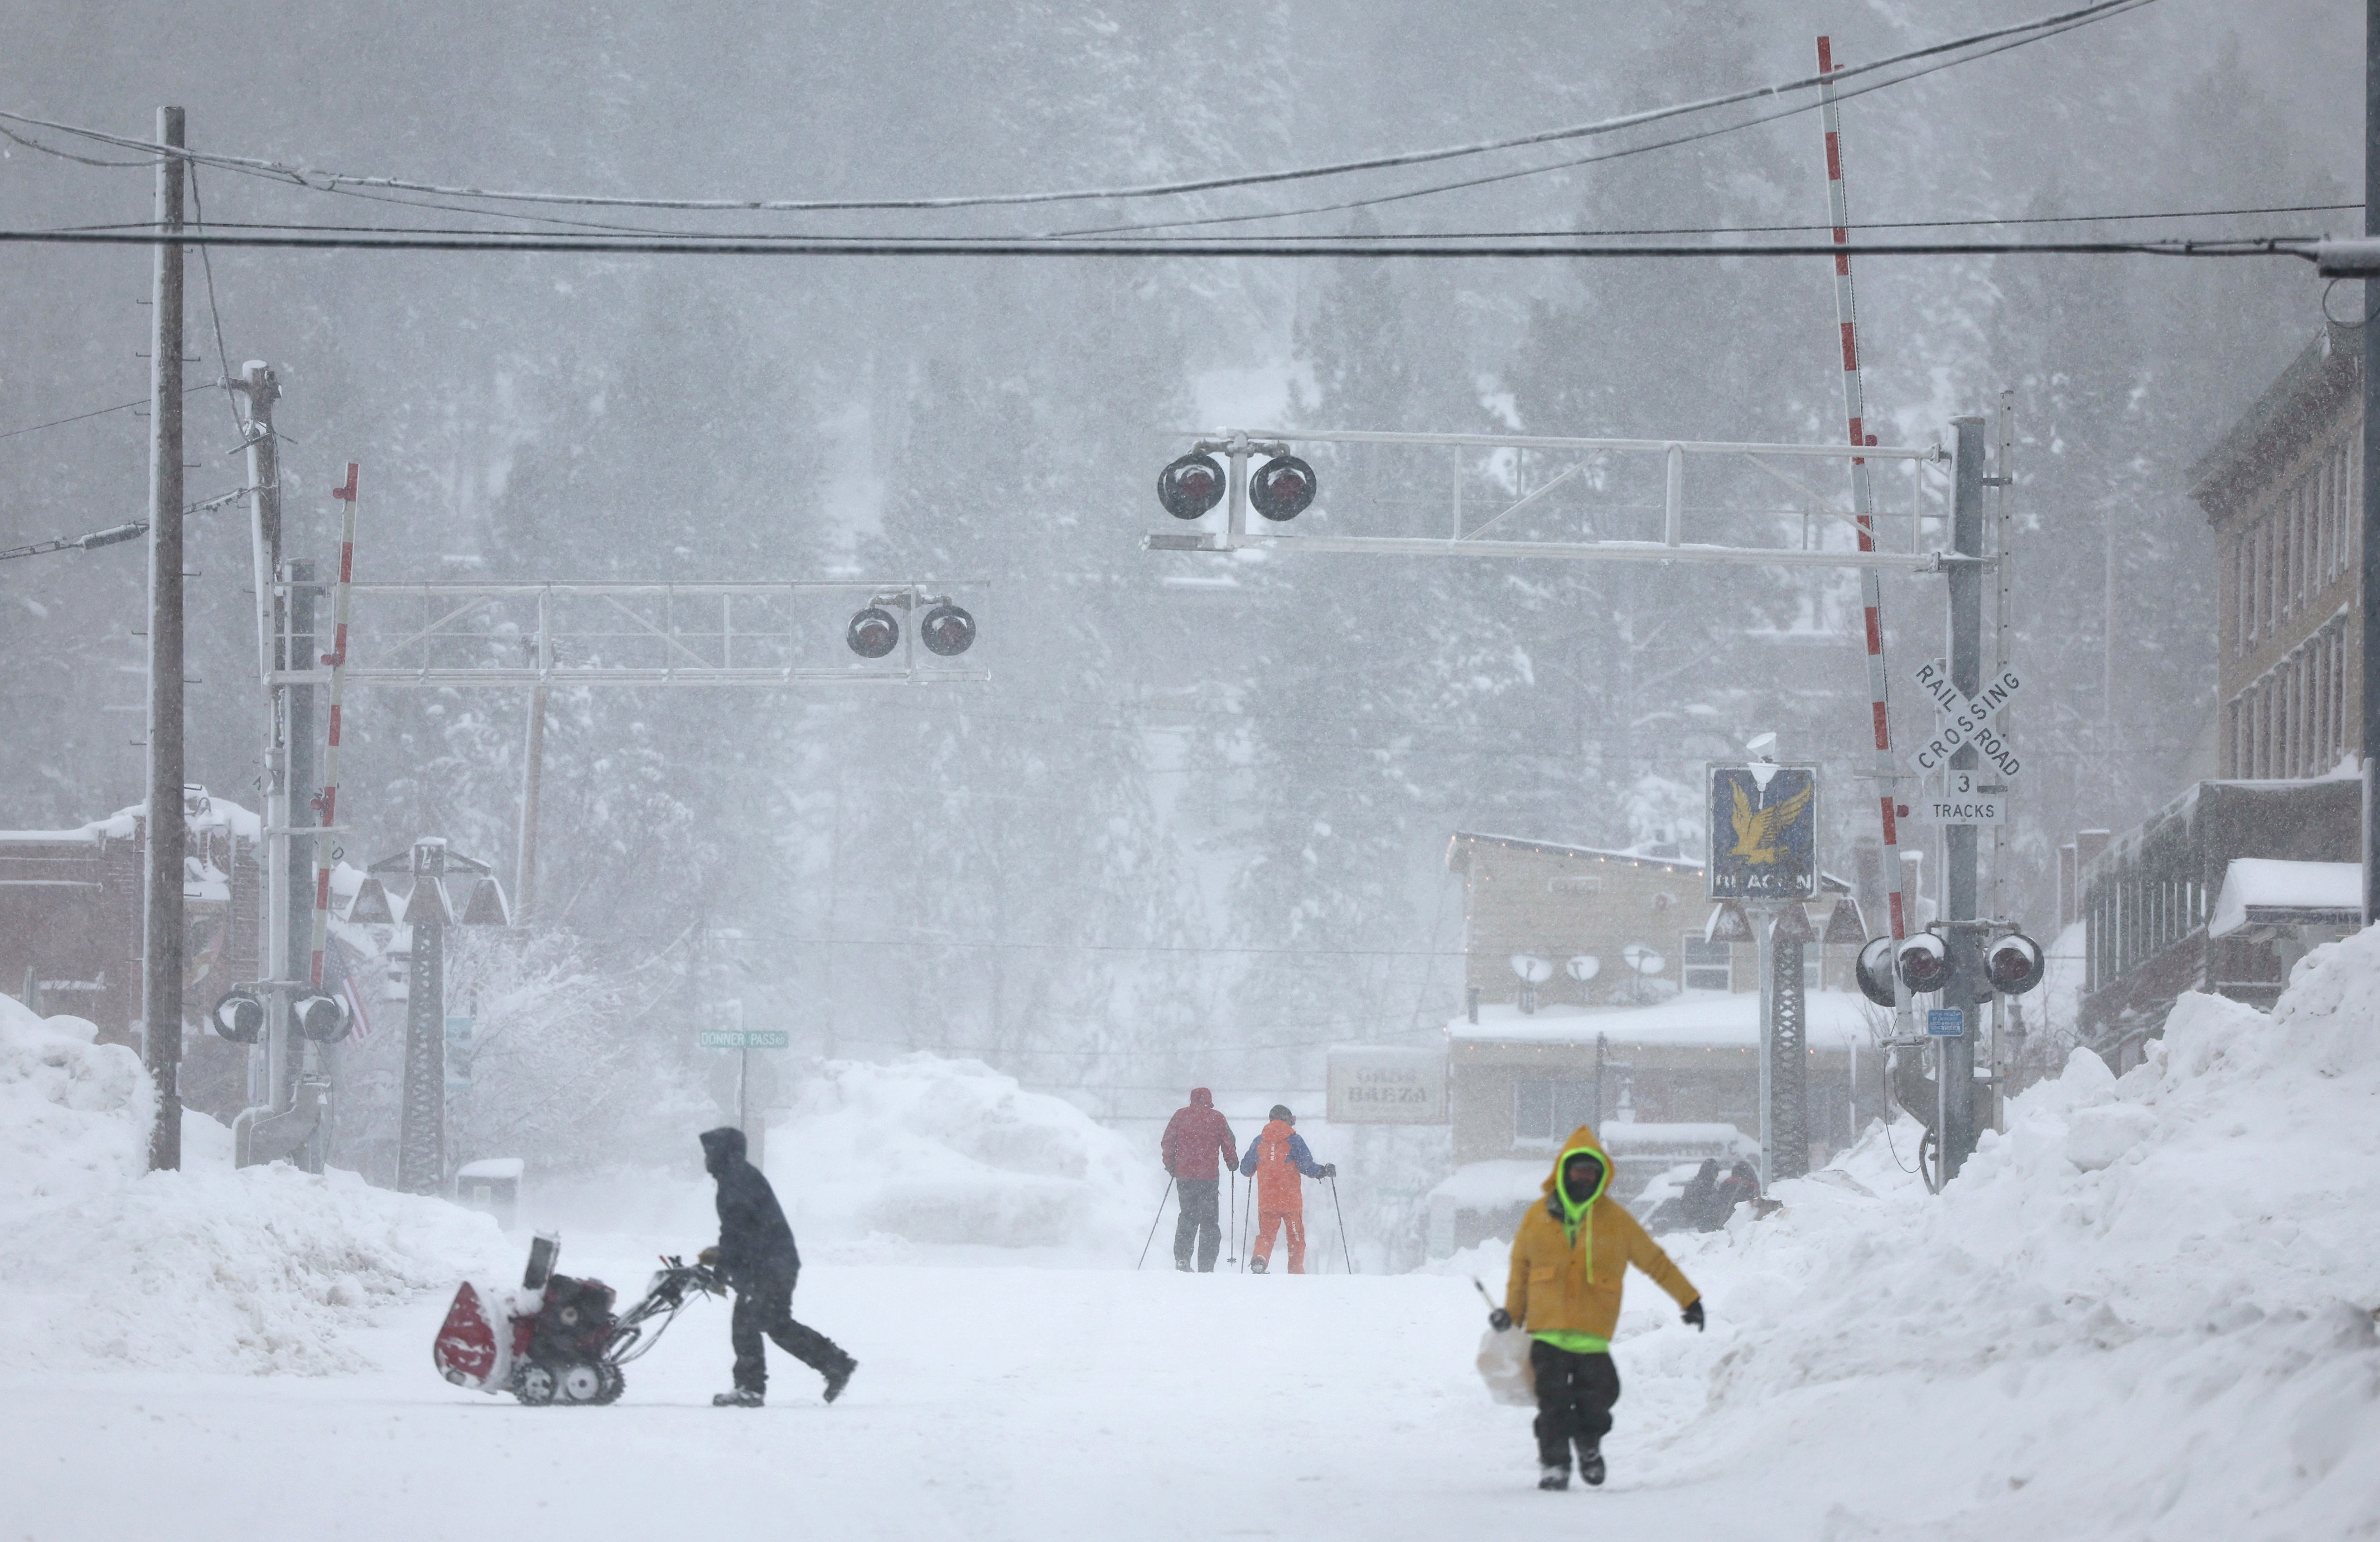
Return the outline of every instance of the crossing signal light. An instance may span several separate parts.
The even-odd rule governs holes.
[[[336,997],[324,994],[310,993],[298,997],[292,1003],[293,1022],[302,1037],[322,1043],[336,1042],[346,1038],[352,1026],[351,1015],[345,1002]]]
[[[1925,931],[1910,938],[1900,948],[1897,957],[1900,977],[1912,992],[1925,993],[1942,990],[1949,981],[1950,961],[1945,940],[1937,934]]]
[[[1881,936],[1871,940],[1863,946],[1855,961],[1855,976],[1858,988],[1868,1000],[1881,1006],[1893,1007],[1897,1004],[1895,990],[1890,974],[1893,941],[1889,936]]]
[[[1996,991],[2012,995],[2025,993],[2040,984],[2046,968],[2042,950],[2034,941],[2021,933],[2012,933],[1992,941],[1985,953],[1986,978]]]
[[[1195,452],[1179,456],[1161,471],[1158,486],[1160,504],[1169,514],[1179,519],[1196,519],[1214,508],[1222,499],[1227,486],[1222,466],[1209,455]]]
[[[929,610],[920,622],[919,636],[929,651],[940,657],[955,657],[966,651],[976,638],[977,625],[969,612],[945,601]]]
[[[212,1010],[211,1018],[217,1036],[228,1041],[243,1044],[253,1044],[259,1041],[267,1020],[266,1006],[257,995],[244,989],[235,989],[219,999]]]
[[[1282,455],[1267,461],[1251,479],[1248,494],[1251,505],[1265,518],[1278,523],[1293,519],[1310,506],[1318,488],[1316,474],[1310,465],[1298,456]]]
[[[865,659],[880,659],[891,654],[899,644],[899,623],[891,613],[880,606],[870,604],[855,614],[847,629],[846,641],[853,652]]]

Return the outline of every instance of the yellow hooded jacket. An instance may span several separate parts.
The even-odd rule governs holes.
[[[1621,1308],[1624,1276],[1631,1262],[1646,1273],[1683,1307],[1697,1300],[1699,1292],[1620,1203],[1606,1197],[1613,1165],[1588,1126],[1581,1126],[1565,1142],[1543,1187],[1548,1202],[1531,1206],[1513,1238],[1505,1310],[1533,1336],[1548,1338],[1560,1348],[1606,1349]],[[1603,1164],[1604,1176],[1594,1194],[1585,1197],[1557,1194],[1564,1163],[1583,1150]],[[1563,1221],[1548,1207],[1566,1201],[1568,1211],[1580,1216],[1574,1242]]]

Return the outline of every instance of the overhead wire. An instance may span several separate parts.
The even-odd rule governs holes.
[[[282,162],[176,147],[17,113],[0,112],[1,120],[62,132],[152,155],[174,154],[196,162],[326,191],[344,187],[503,202],[531,202],[590,207],[789,212],[841,211],[927,211],[1145,199],[1278,184],[1437,163],[1609,134],[1659,121],[1815,88],[1992,43],[2014,46],[2151,4],[2155,0],[2095,0],[2079,8],[1956,38],[1822,75],[1810,75],[1585,123],[1458,144],[1289,168],[1113,187],[931,197],[802,200],[664,198],[482,188],[379,175],[350,175]]]
[[[1288,238],[1267,244],[1022,239],[707,237],[416,237],[395,230],[372,237],[295,232],[246,234],[102,232],[59,229],[0,229],[0,244],[138,247],[165,245],[285,249],[800,257],[1136,258],[1365,259],[1477,260],[1815,258],[2049,254],[2221,258],[2286,256],[2313,261],[2315,235],[2295,234],[2200,239],[2107,241],[1956,241],[1670,245],[1477,242],[1465,245],[1308,244],[1313,238]]]
[[[228,362],[227,351],[212,271],[211,254],[203,245],[200,249],[204,282],[221,371],[218,382],[224,390],[236,437],[245,443],[248,432],[240,416]],[[193,212],[202,228],[204,220],[196,164],[187,167]]]
[[[1068,234],[1102,235],[1160,229],[1186,228],[1345,212],[1482,187],[1631,157],[1712,139],[1819,110],[1824,103],[1814,101],[1755,115],[1741,121],[1597,153],[1391,193],[1268,212],[1251,212],[1087,229]],[[2106,18],[2152,0],[2134,0],[2133,6],[2095,8],[2077,20],[1962,57],[1949,59],[1885,80],[1870,82],[1836,92],[1839,103],[1958,66],[1971,63]],[[1840,80],[1846,72],[1838,70],[1832,78]]]
[[[1478,229],[1348,234],[1333,236],[1257,235],[1213,237],[1206,239],[1250,242],[1311,240],[1373,241],[1725,236],[1815,232],[1833,229],[1823,224],[1580,228]],[[2302,212],[2362,212],[2360,204],[2302,204],[2058,215],[1994,216],[1923,220],[1874,220],[1843,227],[1848,231],[2025,226],[2228,217]],[[472,226],[385,226],[261,220],[203,222],[203,229],[359,234],[384,233],[423,236],[499,236],[510,233]],[[863,234],[828,236],[794,234],[777,236],[714,231],[666,231],[643,227],[608,225],[591,228],[686,238],[804,240],[808,239],[860,240],[869,238]],[[150,228],[154,222],[126,221],[55,228],[73,232],[132,231]],[[967,237],[908,237],[918,243]],[[537,216],[499,214],[506,218],[532,218]]]

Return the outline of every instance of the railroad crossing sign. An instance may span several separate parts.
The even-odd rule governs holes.
[[[745,1029],[698,1029],[698,1041],[700,1048],[722,1050],[783,1050],[789,1046],[789,1030]]]
[[[1920,665],[1911,673],[1921,689],[1934,701],[1944,720],[1933,734],[1907,757],[1907,764],[1923,775],[1946,769],[1953,753],[1972,744],[2000,783],[2014,779],[2022,766],[2006,735],[1992,726],[1992,717],[2022,690],[2022,679],[2013,668],[2004,667],[1985,682],[1973,698],[1964,697],[1951,685],[1947,662],[1938,659]]]

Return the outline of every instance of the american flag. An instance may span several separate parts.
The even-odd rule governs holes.
[[[349,963],[346,945],[334,936],[325,953],[324,963],[325,986],[339,991],[348,1004],[353,1025],[351,1037],[358,1041],[368,1039],[373,1030],[363,995],[356,987],[356,968]]]

